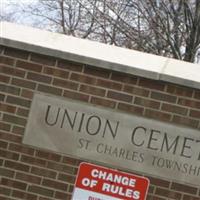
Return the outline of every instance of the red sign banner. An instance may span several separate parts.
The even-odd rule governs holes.
[[[81,163],[77,177],[74,191],[72,200],[123,200],[145,200],[147,193],[149,185],[149,181],[147,178],[119,171],[87,163]]]

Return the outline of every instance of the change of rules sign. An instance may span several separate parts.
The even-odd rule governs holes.
[[[146,178],[119,171],[87,163],[81,163],[79,169],[73,194],[72,200],[129,200],[145,200],[147,193],[149,185],[149,180]]]

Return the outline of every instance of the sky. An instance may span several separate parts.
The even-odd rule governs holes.
[[[1,12],[1,14],[9,16],[7,17],[9,18],[5,20],[13,22],[26,25],[30,25],[30,26],[34,23],[34,19],[35,20],[33,16],[30,16],[30,14],[23,12],[22,13],[22,9],[29,5],[33,5],[38,3],[38,0],[0,0]]]
[[[17,23],[26,25],[33,26],[43,29],[44,28],[52,31],[52,26],[51,28],[47,27],[51,25],[45,24],[42,18],[41,19],[37,17],[37,18],[27,13],[24,12],[23,13],[21,8],[24,8],[29,5],[33,5],[38,3],[38,0],[0,0],[0,14],[6,16],[7,16],[5,20]],[[200,63],[200,55],[199,57],[199,65]]]

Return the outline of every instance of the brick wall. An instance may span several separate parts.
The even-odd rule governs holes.
[[[22,140],[32,99],[34,92],[41,92],[70,98],[98,105],[141,116],[200,130],[200,91],[192,88],[188,88],[159,81],[152,80],[107,70],[46,56],[1,46],[0,51],[0,140],[0,200],[21,199],[35,200],[60,199],[67,200],[71,198],[76,175],[80,160],[26,146],[22,144]],[[151,183],[148,194],[148,200],[200,200],[200,187],[195,187],[167,180],[162,180],[155,177],[149,177]]]

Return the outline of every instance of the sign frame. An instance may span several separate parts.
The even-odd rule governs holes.
[[[119,168],[127,170],[133,170],[138,173],[149,175],[154,177],[192,185],[196,186],[200,184],[200,138],[199,131],[197,130],[141,117],[95,105],[66,98],[40,93],[35,93],[33,99],[23,139],[24,144],[51,151],[64,154],[80,159],[110,165],[115,168]],[[92,124],[98,122],[99,119],[104,125],[98,135]],[[60,117],[57,124],[53,125],[58,109],[60,109]],[[76,114],[76,111],[80,122],[77,126],[72,124]],[[45,113],[48,114],[48,124],[45,121]],[[173,168],[162,166],[171,163]],[[70,116],[67,122],[66,109]],[[86,121],[82,124],[81,120],[85,116]],[[109,148],[112,148],[112,155],[110,155]],[[72,130],[72,125],[77,130]],[[119,125],[117,128],[117,121],[119,121]],[[113,132],[118,128],[117,133]],[[133,145],[134,141],[137,145]],[[50,108],[48,112],[48,105]]]

